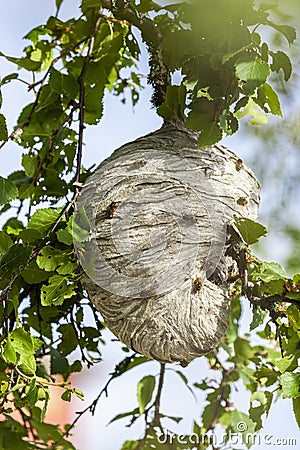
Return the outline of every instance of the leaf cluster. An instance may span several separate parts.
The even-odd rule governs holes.
[[[15,71],[0,79],[0,95],[6,85],[21,82],[27,87],[31,100],[20,113],[13,131],[8,130],[5,117],[0,112],[0,149],[11,139],[22,151],[22,169],[0,178],[0,212],[8,215],[0,232],[0,370],[1,386],[0,409],[6,420],[0,423],[0,448],[74,448],[67,438],[77,419],[63,430],[44,421],[50,397],[50,386],[62,390],[62,400],[69,402],[73,394],[82,399],[84,395],[68,383],[70,375],[101,360],[102,329],[105,325],[87,298],[81,284],[82,272],[73,245],[73,213],[81,186],[92,169],[81,166],[85,127],[100,123],[105,92],[109,91],[125,100],[126,89],[130,92],[133,104],[137,103],[144,76],[137,69],[142,47],[135,28],[139,29],[150,53],[152,77],[162,69],[175,73],[178,69],[183,77],[180,85],[169,85],[158,111],[167,121],[177,117],[188,127],[200,132],[199,146],[207,146],[219,140],[224,133],[231,134],[238,129],[238,119],[247,114],[253,116],[253,122],[262,123],[267,113],[282,115],[278,97],[267,80],[271,72],[281,73],[287,82],[291,74],[291,64],[288,55],[281,50],[272,50],[259,34],[259,29],[267,26],[282,34],[290,45],[296,39],[293,28],[273,21],[274,5],[266,4],[256,7],[251,0],[241,1],[223,0],[184,2],[163,7],[150,0],[133,1],[83,0],[78,16],[62,21],[58,13],[64,0],[56,0],[57,13],[25,35],[27,43],[22,57],[0,54],[15,66]],[[262,425],[262,417],[268,413],[276,391],[293,400],[295,415],[299,424],[299,376],[295,363],[299,355],[299,323],[300,275],[288,278],[279,265],[258,260],[247,248],[267,232],[263,226],[246,219],[237,222],[235,247],[241,263],[232,298],[232,313],[227,335],[220,344],[223,354],[222,361],[217,351],[206,357],[212,374],[219,373],[219,381],[214,383],[207,379],[192,386],[182,371],[174,370],[189,391],[201,390],[206,397],[203,415],[194,425],[194,433],[199,435],[214,430],[217,424],[233,432],[241,420],[255,433]],[[168,432],[164,422],[178,423],[182,418],[162,414],[160,404],[164,370],[162,366],[159,376],[145,375],[138,384],[136,406],[132,411],[118,414],[112,421],[130,418],[130,425],[141,417],[145,419],[145,436],[139,441],[127,441],[122,448],[162,448],[158,440],[159,433]],[[262,345],[251,346],[248,336],[238,336],[242,296],[246,296],[253,306],[252,328],[262,340]],[[120,362],[96,400],[78,415],[94,410],[102,394],[107,392],[108,384],[138,365],[146,363],[148,358],[132,355]],[[231,391],[238,380],[242,381],[251,394],[251,404],[248,412],[238,411],[231,402]],[[175,435],[175,448],[186,448]],[[89,239],[88,231],[84,229],[84,238]],[[280,345],[273,349],[277,339]]]
[[[297,36],[293,27],[285,24],[281,25],[273,21],[275,5],[272,3],[255,6],[252,0],[243,1],[235,0],[215,0],[210,2],[202,1],[167,6],[168,13],[164,16],[159,15],[156,19],[163,36],[161,45],[165,63],[171,72],[180,71],[183,79],[180,85],[167,87],[166,100],[157,110],[166,120],[176,116],[183,120],[188,128],[200,132],[199,147],[209,146],[220,140],[224,134],[231,135],[237,131],[239,119],[247,115],[251,117],[250,123],[258,125],[266,124],[269,113],[281,116],[282,113],[277,93],[267,81],[271,74],[280,72],[286,82],[291,77],[292,67],[288,54],[280,49],[272,49],[263,37],[266,26],[284,36],[288,45],[292,44]]]

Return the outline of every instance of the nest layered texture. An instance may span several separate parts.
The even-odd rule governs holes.
[[[259,202],[259,185],[253,173],[236,154],[221,145],[199,150],[195,135],[176,122],[165,124],[157,131],[121,147],[102,163],[86,183],[81,194],[75,223],[89,231],[89,238],[80,239],[77,245],[83,267],[88,275],[83,282],[91,300],[101,313],[108,328],[123,342],[133,350],[161,362],[180,362],[184,364],[212,350],[217,344],[226,331],[230,312],[230,280],[237,271],[236,264],[229,255],[228,225],[232,224],[234,217],[246,217],[256,221]]]

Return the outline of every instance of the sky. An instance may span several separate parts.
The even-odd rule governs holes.
[[[150,362],[131,371],[111,384],[108,397],[103,397],[98,406],[94,418],[87,413],[79,422],[74,437],[75,446],[80,450],[117,450],[126,439],[138,437],[143,430],[143,424],[141,420],[131,428],[125,428],[126,420],[105,426],[115,415],[133,409],[137,406],[136,393],[137,382],[144,376],[148,374],[156,375],[159,370],[159,363]],[[130,103],[123,105],[117,97],[107,96],[105,103],[104,117],[99,126],[88,128],[85,136],[84,163],[86,167],[99,163],[112,153],[114,149],[125,143],[159,128],[162,122],[150,105],[151,88],[146,88],[142,93],[140,101],[133,111]],[[46,20],[49,15],[55,12],[55,0],[11,0],[1,7],[0,24],[0,49],[3,53],[13,56],[19,56],[26,43],[22,38],[30,29]],[[176,416],[185,416],[178,428],[178,432],[188,432],[192,417],[196,419],[203,406],[200,395],[196,402],[173,369],[174,365],[168,365],[165,386],[162,399],[162,409],[164,413]],[[114,338],[112,334],[106,333],[107,343],[103,350],[103,362],[73,379],[73,383],[86,394],[86,403],[75,402],[74,409],[81,410],[93,400],[104,385],[115,366],[124,355],[119,344],[109,341]],[[269,433],[278,438],[291,438],[298,437],[298,446],[300,439],[297,426],[291,410],[291,400],[278,400],[273,407],[261,433]],[[32,99],[23,84],[15,82],[3,88],[3,104],[2,111],[8,119],[9,129],[11,130],[22,107]],[[21,151],[14,143],[8,143],[0,152],[0,174],[4,176],[20,167]],[[201,381],[207,373],[205,359],[198,358],[182,371],[192,383]],[[246,141],[238,134],[232,138],[228,138],[223,142],[247,162],[252,143]],[[248,395],[239,383],[234,388],[234,400],[239,408],[245,411],[248,405]],[[64,0],[61,12],[62,18],[72,15],[80,2],[76,0]],[[3,77],[15,70],[13,65],[0,58],[0,76]],[[247,331],[251,313],[246,306],[243,317],[243,332]],[[141,69],[146,73],[147,63],[144,57]],[[285,445],[285,449],[293,449],[296,447]],[[262,449],[262,446],[253,446],[254,450]]]

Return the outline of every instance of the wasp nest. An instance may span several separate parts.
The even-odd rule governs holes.
[[[135,351],[162,362],[179,361],[183,364],[212,350],[226,331],[230,309],[230,283],[229,274],[236,273],[236,266],[228,251],[228,225],[232,224],[234,216],[256,219],[259,202],[259,185],[251,170],[230,150],[220,145],[200,150],[197,147],[197,136],[176,122],[168,122],[157,131],[121,147],[102,163],[89,179],[82,190],[74,223],[77,231],[77,248],[83,268],[88,275],[83,282],[91,300],[102,314],[107,326],[122,342]]]

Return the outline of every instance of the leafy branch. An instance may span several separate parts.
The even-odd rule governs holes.
[[[159,107],[162,103],[166,101],[166,96],[167,88],[171,83],[171,77],[170,72],[163,58],[161,50],[161,45],[163,37],[162,32],[152,19],[145,14],[140,14],[137,9],[132,7],[129,2],[122,0],[117,0],[114,2],[110,0],[100,0],[103,7],[111,11],[116,18],[127,21],[131,25],[136,27],[141,31],[142,38],[147,45],[150,55],[150,72],[148,76],[148,81],[154,88],[152,99],[154,106]]]

